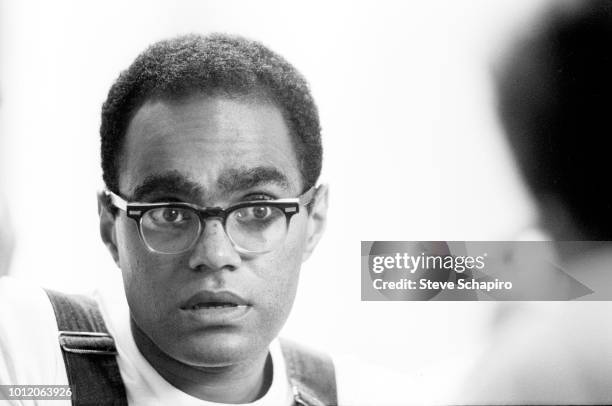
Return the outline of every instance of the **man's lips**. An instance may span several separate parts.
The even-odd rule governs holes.
[[[213,309],[229,307],[245,306],[251,306],[248,302],[237,294],[229,291],[216,291],[218,292],[204,290],[196,293],[181,305],[181,309],[186,310]]]

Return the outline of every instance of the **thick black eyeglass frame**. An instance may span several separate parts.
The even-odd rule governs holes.
[[[198,236],[194,239],[194,243],[199,239],[204,228],[206,219],[211,218],[220,218],[226,234],[235,247],[246,253],[259,253],[254,251],[250,251],[236,245],[227,232],[226,227],[226,222],[229,215],[233,212],[245,207],[259,207],[272,206],[283,211],[286,218],[286,227],[288,229],[292,216],[299,213],[300,206],[308,207],[312,202],[318,187],[313,186],[303,193],[295,198],[291,198],[264,200],[245,201],[229,206],[225,209],[220,207],[206,207],[184,202],[165,202],[151,203],[129,202],[118,195],[109,190],[104,190],[104,193],[110,201],[113,206],[126,212],[126,215],[137,223],[139,234],[143,242],[151,251],[162,254],[168,254],[162,252],[156,251],[147,244],[144,238],[141,227],[141,219],[148,211],[158,208],[187,208],[196,212],[200,221],[200,226]],[[190,247],[182,251],[176,253],[177,255],[190,249]]]

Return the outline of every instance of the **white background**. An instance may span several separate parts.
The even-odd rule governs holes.
[[[545,0],[348,1],[323,2],[253,1],[6,1],[2,5],[1,57],[3,165],[5,189],[18,239],[12,273],[36,283],[67,291],[86,291],[119,273],[98,237],[96,192],[101,186],[98,131],[101,105],[114,78],[151,42],[181,33],[218,31],[237,33],[262,41],[301,69],[310,82],[321,113],[325,153],[323,180],[332,187],[328,230],[315,255],[303,266],[300,293],[284,334],[336,353],[354,354],[371,361],[409,371],[472,354],[484,342],[494,303],[440,303],[360,302],[360,240],[513,240],[521,230],[535,221],[532,206],[519,179],[495,118],[490,80],[491,65],[511,34],[523,28]]]

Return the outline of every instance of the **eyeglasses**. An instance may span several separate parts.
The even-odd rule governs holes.
[[[144,203],[128,202],[111,191],[104,192],[114,206],[126,212],[127,216],[136,221],[142,241],[153,252],[164,254],[177,254],[186,252],[193,247],[204,229],[206,219],[217,218],[221,221],[228,238],[239,252],[247,254],[261,254],[271,251],[284,241],[293,215],[298,213],[301,205],[307,207],[312,201],[317,188],[313,186],[300,196],[293,198],[270,200],[261,200],[240,202],[225,209],[218,207],[203,207],[185,202]]]

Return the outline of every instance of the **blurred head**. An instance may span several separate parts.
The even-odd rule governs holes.
[[[316,182],[321,168],[321,143],[317,111],[305,81],[297,71],[283,59],[259,43],[240,38],[221,35],[205,36],[193,35],[156,43],[139,56],[114,84],[103,107],[101,131],[104,179],[108,188],[129,202],[183,202],[202,207],[228,207],[245,201],[294,198],[309,190]],[[121,271],[133,322],[137,329],[167,355],[178,361],[195,366],[230,365],[262,354],[287,320],[295,295],[301,263],[310,255],[322,234],[326,212],[326,189],[319,188],[312,203],[291,217],[283,243],[267,253],[253,254],[240,251],[227,236],[221,218],[213,216],[203,220],[203,230],[194,245],[185,252],[166,254],[152,251],[141,238],[137,222],[101,199],[101,235]],[[184,219],[169,209],[153,220],[166,223],[179,223]]]
[[[572,7],[555,5],[532,33],[515,44],[497,75],[497,85],[500,116],[519,165],[529,187],[539,203],[543,225],[550,230],[556,239],[612,240],[612,193],[607,186],[607,175],[612,169],[608,147],[608,138],[612,132],[610,113],[612,88],[612,1],[590,1],[576,4]]]

